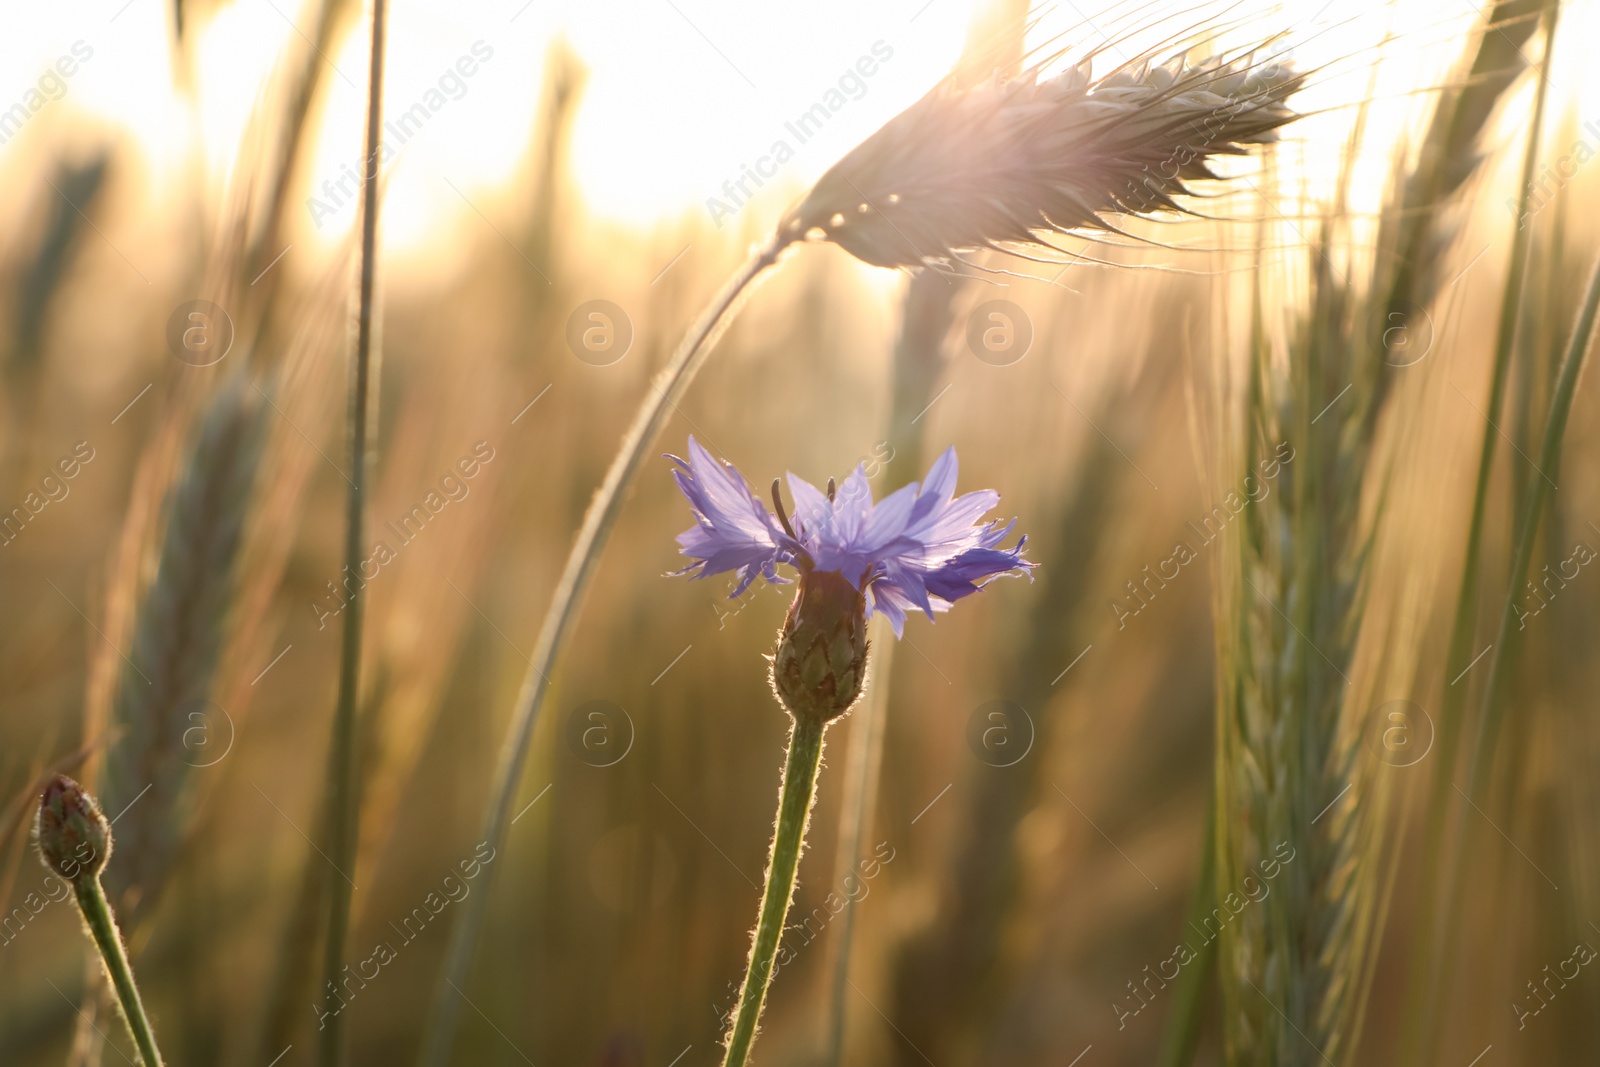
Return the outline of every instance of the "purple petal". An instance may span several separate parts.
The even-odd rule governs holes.
[[[791,473],[787,477],[794,504],[792,538],[766,509],[737,469],[719,461],[690,437],[688,461],[672,457],[676,482],[690,504],[697,524],[677,537],[681,550],[695,561],[682,572],[701,577],[733,570],[738,575],[736,597],[758,576],[776,582],[778,563],[839,572],[858,588],[867,590],[866,613],[883,612],[899,637],[909,612],[917,611],[932,617],[1000,575],[1029,572],[1035,565],[1022,557],[1025,537],[1010,549],[1000,548],[1015,522],[981,521],[1000,499],[992,489],[954,495],[959,466],[955,448],[946,449],[932,464],[924,481],[907,485],[874,504],[864,464],[856,467],[830,500],[813,485]]]
[[[669,456],[678,467],[673,473],[676,484],[690,504],[696,524],[676,538],[682,552],[695,561],[682,572],[701,579],[733,570],[739,579],[731,596],[738,597],[759,576],[776,577],[776,564],[790,560],[798,549],[751,490],[742,475],[734,467],[719,462],[691,436],[688,462]]]
[[[831,536],[834,529],[833,507],[824,494],[812,485],[791,472],[786,478],[794,501],[794,512],[793,519],[797,535],[808,547],[816,548],[820,536]]]

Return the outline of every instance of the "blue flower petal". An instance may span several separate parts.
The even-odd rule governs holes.
[[[668,456],[679,468],[672,473],[679,488],[689,502],[697,525],[677,536],[681,551],[695,561],[682,572],[701,579],[733,570],[739,579],[730,597],[739,597],[758,576],[776,577],[776,564],[793,559],[798,549],[755,495],[737,469],[719,462],[691,437],[688,461]]]
[[[1036,565],[1022,558],[1025,536],[1010,550],[998,547],[1010,534],[1015,522],[980,521],[999,502],[999,494],[989,489],[954,496],[959,463],[953,446],[936,458],[922,484],[912,483],[874,503],[864,465],[858,465],[831,499],[792,472],[787,477],[794,504],[792,538],[733,467],[717,460],[690,437],[688,461],[672,457],[676,482],[691,506],[696,525],[678,536],[679,548],[694,561],[680,573],[700,577],[732,571],[738,575],[735,597],[759,576],[778,583],[777,565],[842,573],[857,589],[867,589],[866,613],[883,612],[899,637],[909,612],[917,611],[932,617],[1000,575],[1027,573]]]

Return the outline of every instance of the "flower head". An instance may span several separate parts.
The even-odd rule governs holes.
[[[774,481],[774,516],[733,466],[719,461],[690,437],[688,461],[669,456],[677,466],[674,476],[694,512],[696,525],[677,537],[682,552],[695,561],[679,573],[702,577],[733,571],[739,578],[731,596],[739,597],[758,576],[779,583],[778,565],[787,563],[805,578],[814,573],[836,573],[863,595],[865,617],[884,612],[899,637],[908,611],[920,610],[931,618],[996,576],[1026,571],[1035,565],[1022,558],[1025,536],[1009,549],[1000,547],[1015,523],[980,522],[1000,499],[992,489],[955,496],[958,461],[952,446],[934,462],[924,481],[903,487],[875,502],[862,464],[836,489],[831,481],[825,493],[791,473],[787,478],[795,504],[792,518],[784,513]]]
[[[43,793],[37,814],[35,830],[38,846],[45,864],[71,882],[97,874],[104,865],[111,851],[110,827],[95,800],[74,779],[58,774],[52,778]]]

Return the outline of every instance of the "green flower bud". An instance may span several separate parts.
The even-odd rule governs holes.
[[[96,802],[76,781],[63,775],[56,775],[44,791],[36,821],[36,837],[42,858],[46,865],[70,882],[97,875],[109,857],[112,843],[109,825]]]
[[[803,570],[797,594],[787,614],[772,661],[772,685],[779,699],[794,717],[825,723],[844,714],[859,697],[865,681],[868,650],[864,592],[853,587],[839,572]]]

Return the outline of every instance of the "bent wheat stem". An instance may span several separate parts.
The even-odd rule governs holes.
[[[691,328],[640,407],[605,478],[590,505],[555,590],[501,749],[479,838],[498,849],[502,845],[535,723],[549,682],[548,675],[564,643],[622,505],[624,493],[674,407],[731,318],[740,296],[761,273],[774,264],[790,240],[774,239],[762,246],[732,277]],[[459,1009],[461,993],[484,920],[488,893],[479,891],[466,900],[452,935],[420,1063],[425,1067],[440,1067],[447,1062]]]

